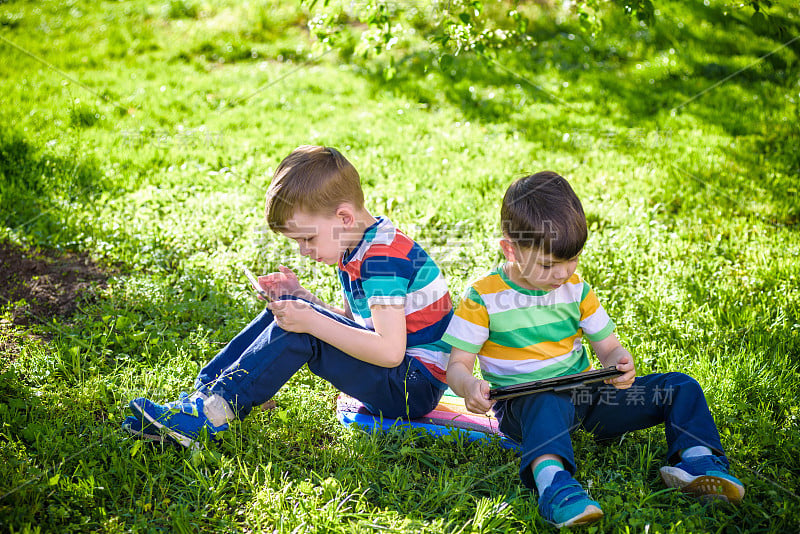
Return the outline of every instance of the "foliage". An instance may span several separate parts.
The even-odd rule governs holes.
[[[362,55],[387,53],[400,42],[407,41],[410,35],[421,33],[430,45],[443,54],[458,55],[464,53],[490,54],[497,49],[512,49],[522,46],[531,46],[536,44],[529,31],[543,15],[550,17],[573,18],[578,21],[583,32],[593,35],[602,30],[603,14],[613,8],[640,22],[653,25],[661,12],[652,0],[581,0],[559,4],[555,2],[522,2],[518,0],[485,1],[477,0],[451,0],[426,3],[373,0],[350,2],[331,0],[306,0],[302,2],[316,13],[308,26],[321,43],[341,48],[347,53],[355,52]],[[779,19],[773,20],[768,13],[773,6],[772,0],[749,0],[732,8],[743,13],[752,11],[752,24],[762,27],[772,24],[782,33],[787,33],[787,27]],[[356,38],[350,27],[355,21],[367,26]],[[353,40],[358,40],[358,45],[353,45]]]

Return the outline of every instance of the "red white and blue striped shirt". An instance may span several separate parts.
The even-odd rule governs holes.
[[[388,218],[378,217],[377,222],[368,228],[359,244],[339,261],[339,278],[355,322],[374,331],[370,306],[404,304],[406,318],[407,354],[417,360],[430,375],[442,388],[446,387],[446,366],[451,346],[441,340],[453,314],[452,300],[445,280],[438,266],[419,244],[398,230]]]

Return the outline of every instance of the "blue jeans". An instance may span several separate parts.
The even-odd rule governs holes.
[[[530,465],[533,460],[544,454],[556,454],[564,460],[566,469],[573,475],[576,468],[570,433],[577,428],[583,428],[599,439],[607,439],[631,431],[651,427],[664,422],[668,448],[667,459],[671,462],[678,462],[680,450],[697,445],[707,446],[727,463],[717,429],[700,386],[693,378],[681,373],[640,375],[629,389],[619,390],[603,383],[593,384],[572,391],[557,393],[539,393],[498,402],[495,406],[501,432],[522,444],[520,474],[523,483],[530,488],[535,487]]]
[[[389,418],[402,417],[418,418],[434,409],[444,391],[429,378],[424,366],[407,354],[401,364],[393,368],[385,368],[359,360],[309,334],[288,332],[278,327],[270,310],[266,309],[230,341],[200,372],[195,383],[195,388],[208,394],[218,394],[228,401],[239,418],[244,418],[254,407],[268,400],[305,364],[315,374],[325,379],[339,390],[359,400],[373,413]],[[343,324],[358,328],[364,328],[351,320],[312,304],[317,311]]]

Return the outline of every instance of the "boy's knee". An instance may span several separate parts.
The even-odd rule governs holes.
[[[569,396],[564,394],[558,393],[545,392],[526,396],[515,399],[517,406],[513,407],[521,421],[528,421],[543,417],[561,419],[565,421],[571,421],[574,416],[575,408]]]
[[[702,387],[698,381],[689,375],[679,372],[671,372],[664,375],[659,386],[653,391],[654,399],[659,399],[666,404],[672,404],[678,396],[684,399],[705,397]]]
[[[678,387],[690,390],[698,390],[702,391],[702,388],[698,381],[692,377],[682,372],[672,372],[664,374],[665,378],[664,385],[667,386]]]
[[[546,392],[534,395],[530,395],[537,404],[555,407],[560,407],[568,409],[573,406],[573,403],[570,395],[565,393]]]

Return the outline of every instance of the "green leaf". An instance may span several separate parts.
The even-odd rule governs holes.
[[[439,66],[441,70],[449,70],[453,64],[454,60],[454,56],[450,54],[442,54],[439,58]]]
[[[131,449],[130,454],[131,458],[134,458],[140,450],[143,442],[141,440],[137,440]]]
[[[117,319],[116,324],[116,328],[121,329],[125,329],[129,323],[129,320],[127,316],[119,316]]]

